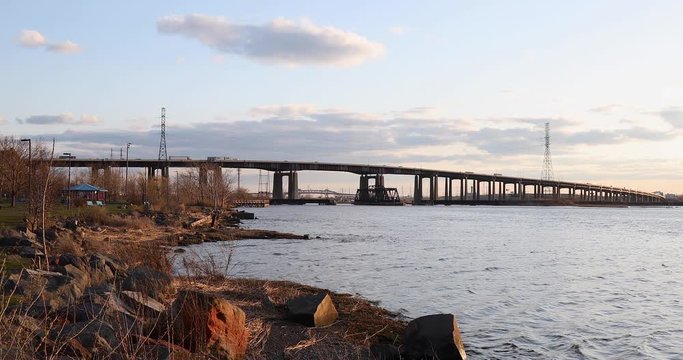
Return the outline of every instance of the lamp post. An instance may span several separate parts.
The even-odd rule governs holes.
[[[31,139],[29,138],[23,138],[19,140],[23,142],[28,142],[29,152],[28,176],[28,185],[29,199],[29,203],[32,204],[32,152]]]
[[[129,141],[126,145],[126,160],[125,179],[125,192],[126,200],[128,200],[128,165],[129,153],[129,149],[131,144]]]
[[[176,195],[177,201],[179,204],[179,187],[178,176],[178,172],[176,169],[175,173],[176,191]]]
[[[70,152],[67,152],[63,153],[63,156],[67,156],[68,160],[68,176],[67,195],[67,209],[70,209],[71,201],[70,177],[71,161],[72,155]]]

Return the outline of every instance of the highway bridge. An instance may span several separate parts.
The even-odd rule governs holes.
[[[259,169],[273,172],[273,183],[272,196],[274,200],[299,200],[298,187],[298,173],[304,171],[346,172],[359,175],[359,191],[367,191],[373,187],[385,187],[384,175],[402,175],[414,177],[413,204],[499,203],[503,202],[555,200],[568,199],[577,203],[600,203],[649,204],[663,202],[665,198],[657,194],[626,188],[598,184],[556,181],[500,175],[394,166],[315,162],[253,160],[243,160],[223,158],[209,158],[205,160],[177,159],[166,160],[146,159],[53,159],[53,167],[90,168],[93,180],[114,167],[125,168],[145,168],[149,179],[156,176],[169,177],[169,168],[197,168],[199,172],[199,182],[206,182],[210,173],[214,175],[221,174],[221,169]],[[283,190],[283,183],[286,179],[289,190],[286,194]],[[423,197],[423,188],[428,187],[428,195]]]

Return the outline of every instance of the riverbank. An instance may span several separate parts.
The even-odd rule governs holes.
[[[230,278],[207,262],[196,262],[174,277],[168,256],[174,246],[249,238],[274,239],[306,239],[308,236],[268,231],[241,229],[235,213],[209,214],[213,224],[192,225],[208,215],[196,212],[189,214],[164,214],[130,215],[126,217],[92,214],[77,221],[71,219],[60,222],[46,231],[47,241],[43,245],[41,237],[26,229],[4,230],[0,239],[0,306],[0,326],[7,330],[0,335],[0,359],[68,356],[84,358],[194,358],[205,355],[252,359],[375,359],[370,348],[379,344],[400,346],[407,322],[397,314],[385,310],[362,298],[290,282]],[[338,314],[336,321],[321,327],[311,327],[292,321],[287,302],[315,294],[329,294]],[[188,294],[203,299],[210,299],[208,308],[191,308],[192,319],[206,317],[205,325],[180,323],[177,319],[184,319],[184,301]],[[239,356],[240,343],[217,335],[216,328],[225,327],[246,334],[243,356]],[[187,341],[188,334],[202,333],[202,329],[209,331],[201,337]],[[232,324],[242,324],[244,331],[234,328]]]

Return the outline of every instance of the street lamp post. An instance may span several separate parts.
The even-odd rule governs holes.
[[[125,192],[126,200],[128,200],[128,165],[129,153],[129,149],[131,144],[129,141],[126,145],[126,160],[125,179]]]
[[[178,172],[176,169],[175,173],[176,177],[175,181],[176,183],[176,195],[177,201],[179,204],[179,187],[178,176]]]
[[[29,198],[29,202],[32,206],[32,152],[31,139],[29,138],[24,138],[19,140],[23,142],[28,142],[29,152],[28,177],[28,186]]]
[[[67,195],[67,209],[70,209],[71,201],[71,194],[70,181],[70,177],[71,161],[72,155],[70,152],[66,152],[62,154],[68,157],[68,176]]]

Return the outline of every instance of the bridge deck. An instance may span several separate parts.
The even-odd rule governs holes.
[[[454,179],[461,179],[509,184],[519,184],[523,186],[537,185],[543,187],[550,187],[564,189],[568,189],[609,191],[615,193],[647,197],[661,202],[665,198],[657,194],[631,189],[596,184],[561,181],[551,181],[538,179],[506,176],[498,174],[486,174],[395,166],[317,162],[253,160],[171,160],[167,161],[152,159],[101,159],[56,159],[52,161],[54,167],[85,167],[92,168],[121,167],[158,169],[180,168],[217,167],[239,169],[258,169],[275,172],[320,171],[353,173],[360,175],[409,175],[425,177],[440,177]]]

